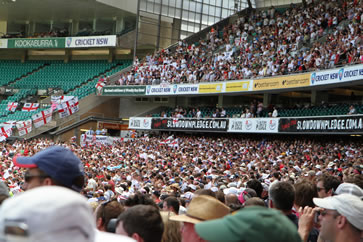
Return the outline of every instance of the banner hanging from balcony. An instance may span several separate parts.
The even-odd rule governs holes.
[[[228,125],[228,119],[213,119],[205,118],[201,119],[185,118],[152,118],[152,129],[157,130],[184,130],[217,131],[227,131]]]
[[[338,117],[334,116],[330,117],[321,117],[313,118],[315,117],[303,118],[280,118],[279,127],[279,132],[304,133],[311,133],[309,132],[318,133],[358,133],[356,132],[363,133],[363,115],[356,116],[342,116]]]

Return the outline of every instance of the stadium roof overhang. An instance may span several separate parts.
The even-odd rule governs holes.
[[[74,20],[110,19],[113,19],[120,16],[134,16],[134,13],[128,12],[128,8],[123,8],[121,9],[113,6],[102,0],[28,0],[0,0],[0,21],[5,21],[18,23],[31,22],[40,22],[57,21],[70,22]]]

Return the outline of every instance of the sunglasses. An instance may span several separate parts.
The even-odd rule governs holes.
[[[319,191],[325,190],[325,188],[319,187],[317,187],[317,192],[321,192]]]
[[[24,175],[24,181],[28,183],[34,178],[38,177],[39,178],[47,178],[50,176],[46,175],[35,175],[29,174],[27,171]]]

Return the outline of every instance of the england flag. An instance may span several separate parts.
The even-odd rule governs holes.
[[[11,112],[15,112],[16,108],[17,108],[18,104],[17,102],[9,102],[8,105],[7,110]]]
[[[38,128],[50,122],[51,122],[52,118],[52,109],[50,108],[33,115],[32,114],[32,118],[35,128]]]
[[[24,121],[20,121],[16,123],[16,128],[17,126],[19,136],[23,136],[31,132],[32,130],[32,120],[31,119]]]
[[[22,109],[22,111],[30,112],[33,111],[37,110],[39,107],[39,103],[25,103]]]
[[[12,125],[4,125],[4,126],[0,128],[0,142],[4,141],[12,135]]]
[[[75,97],[70,100],[65,102],[63,102],[57,106],[57,107],[59,114],[60,118],[63,118],[71,115],[79,111],[79,106],[78,97]]]

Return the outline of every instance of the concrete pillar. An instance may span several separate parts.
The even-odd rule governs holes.
[[[49,28],[50,32],[53,28],[54,22],[52,19],[50,22],[50,30]]]
[[[119,18],[121,19],[116,19],[116,27],[115,32],[118,33],[119,33],[125,29],[125,22],[123,17]]]
[[[219,95],[218,98],[218,107],[223,107],[223,100],[224,96],[223,95]]]
[[[79,21],[74,20],[70,20],[71,26],[71,34],[74,35],[78,33],[79,31]]]
[[[263,100],[263,105],[264,107],[268,107],[271,102],[271,94],[267,93],[264,93]]]
[[[173,43],[177,42],[180,38],[181,22],[181,20],[176,18],[173,19],[172,27],[172,31],[171,38],[172,38],[171,42]]]
[[[35,34],[35,32],[37,24],[37,23],[33,21],[29,23],[29,34],[30,36]]]
[[[92,28],[95,33],[97,30],[97,19],[95,18],[94,17],[93,22]]]
[[[2,35],[7,33],[7,21],[0,21],[0,36],[2,36]]]
[[[317,91],[316,90],[312,90],[311,93],[311,105],[314,105],[314,107],[317,103]]]

